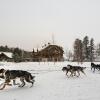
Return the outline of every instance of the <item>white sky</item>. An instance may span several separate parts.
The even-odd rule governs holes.
[[[55,43],[60,45],[66,48],[71,49],[72,46],[75,39],[76,38],[80,38],[81,40],[84,36],[88,35],[91,39],[92,36],[95,40],[95,44],[96,43],[100,42],[100,0],[0,0],[0,45],[7,45],[11,47],[15,47],[17,46],[21,48],[26,50],[30,50],[30,51],[34,48],[40,47],[44,44],[52,41],[52,34],[54,34],[55,42]]]

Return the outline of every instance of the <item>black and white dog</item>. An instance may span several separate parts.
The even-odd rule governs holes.
[[[8,83],[12,82],[10,81],[13,80],[13,84],[16,85],[20,85],[18,86],[21,87],[25,86],[25,81],[32,84],[32,86],[30,87],[32,87],[35,81],[35,79],[34,81],[35,76],[32,76],[31,73],[30,73],[26,71],[20,70],[10,70],[0,69],[0,78],[4,79],[5,80],[4,83],[1,84],[1,86],[3,85],[2,89],[1,87],[0,89],[0,90],[4,89],[6,85],[11,85],[9,86],[13,85]],[[16,78],[19,78],[22,83],[21,86],[18,82],[17,84],[15,82]]]
[[[71,73],[70,76],[76,76],[76,71],[78,73],[78,77],[77,75],[78,78],[80,76],[80,72],[81,72],[85,75],[86,75],[84,71],[85,68],[86,70],[86,67],[82,67],[78,66],[67,65],[67,67],[63,67],[62,70],[65,71],[66,71],[66,75],[69,76],[67,75],[69,71]]]
[[[93,72],[95,72],[95,69],[100,70],[100,64],[97,64],[91,63],[91,71],[93,68]]]

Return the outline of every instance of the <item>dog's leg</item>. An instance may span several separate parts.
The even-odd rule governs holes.
[[[91,65],[91,70],[92,72],[92,68],[93,68]]]
[[[11,86],[13,85],[8,83],[7,83],[3,82],[5,83],[0,84],[0,87],[5,84]]]
[[[81,76],[80,75],[79,71],[77,71],[78,75],[77,77]]]
[[[7,84],[4,83],[2,88],[0,88],[0,90],[3,90]]]
[[[71,71],[70,77],[73,77],[73,71],[71,69],[70,73]]]
[[[1,82],[0,87],[5,84],[3,82],[2,84]]]
[[[94,66],[94,71],[92,72],[95,72],[95,68]]]
[[[27,82],[32,84],[31,87],[32,87],[35,81],[36,80],[32,80],[32,82],[29,78],[25,78],[25,79]]]
[[[72,74],[75,76],[76,76],[76,71]]]
[[[72,76],[76,76],[76,71],[73,71]]]
[[[81,72],[85,75],[86,75],[84,71],[82,69]]]
[[[66,76],[68,76],[67,73],[68,75],[68,71],[66,71]]]
[[[30,87],[30,88],[34,86],[33,85],[35,81],[36,80],[31,80],[33,81],[28,82],[32,84]]]
[[[6,77],[5,82],[7,85],[12,86],[12,84],[9,84],[11,81],[9,77]]]
[[[13,85],[8,83],[11,81],[7,81],[1,84],[3,85],[2,89],[1,87],[0,90],[3,90],[6,86],[7,85],[11,86]]]
[[[20,80],[22,83],[22,84],[18,86],[21,87],[25,86],[24,78],[20,78]]]
[[[13,79],[13,85],[20,85],[20,83],[16,83],[15,79],[14,81]]]

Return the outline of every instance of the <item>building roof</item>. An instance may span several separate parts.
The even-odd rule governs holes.
[[[62,47],[55,45],[50,45],[41,50],[41,52],[46,51],[48,51],[52,49],[53,48],[61,50],[63,52],[64,52]]]
[[[10,52],[0,52],[0,54],[3,54],[10,58],[12,58],[12,55],[14,55]]]

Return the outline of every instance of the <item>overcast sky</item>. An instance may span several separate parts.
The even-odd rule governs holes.
[[[11,47],[16,47],[16,46],[26,50],[30,50],[30,51],[34,48],[40,47],[49,42],[52,42],[52,34],[53,34],[55,42],[55,43],[60,45],[66,48],[71,49],[72,46],[75,39],[76,38],[80,38],[81,40],[84,36],[88,35],[91,39],[92,36],[95,40],[95,44],[96,43],[100,42],[100,0],[0,0],[0,45],[7,45]]]

